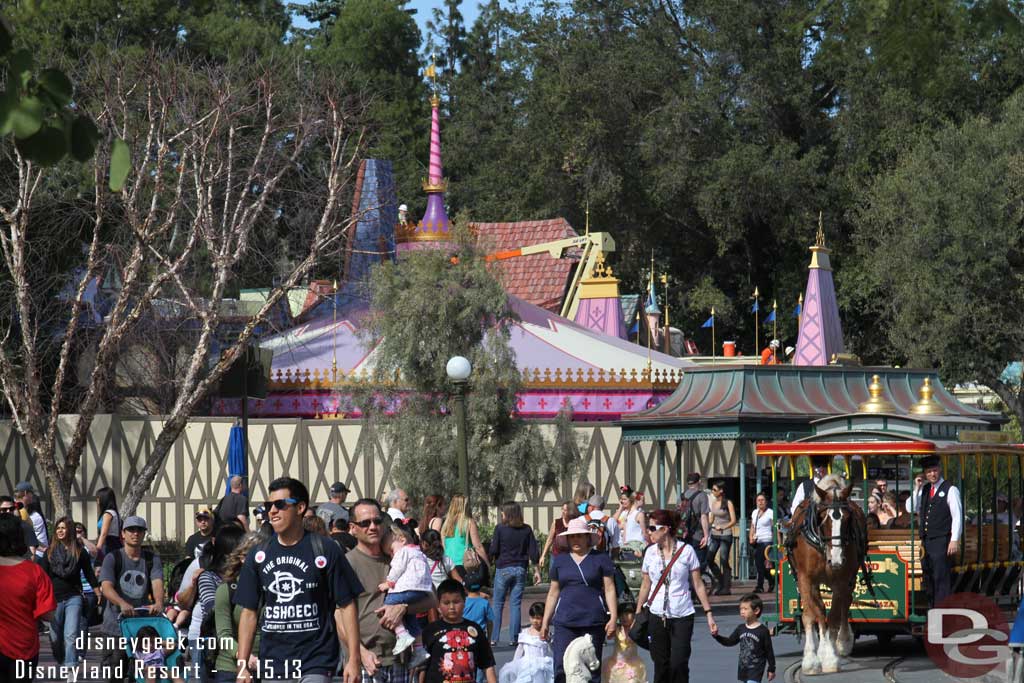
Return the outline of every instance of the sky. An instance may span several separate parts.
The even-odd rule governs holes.
[[[438,0],[408,0],[407,7],[416,10],[415,18],[424,39],[426,38],[426,22],[430,19],[432,8],[442,6]],[[479,13],[480,0],[465,0],[459,5],[467,30],[471,28]],[[293,20],[294,25],[298,28],[307,28],[311,25],[302,17],[296,15]],[[292,0],[297,4],[306,4],[308,0]]]

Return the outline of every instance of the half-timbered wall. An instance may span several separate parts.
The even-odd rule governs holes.
[[[293,476],[307,483],[314,502],[326,502],[330,484],[343,480],[352,490],[349,501],[362,497],[383,498],[395,484],[393,477],[395,455],[387,451],[386,445],[358,421],[332,420],[271,419],[249,421],[249,485],[251,502],[266,500],[268,483],[279,476]],[[223,418],[194,418],[176,442],[162,471],[138,510],[148,520],[153,538],[183,538],[193,531],[194,512],[200,505],[213,505],[225,493],[226,453],[232,420]],[[92,535],[98,521],[94,493],[103,486],[112,486],[120,497],[147,459],[161,427],[161,418],[100,415],[94,420],[82,464],[72,490],[73,515],[84,522]],[[600,423],[578,423],[576,430],[585,475],[614,508],[619,486],[627,483],[645,494],[646,508],[657,507],[659,487],[658,442],[629,443],[622,440],[619,427]],[[678,500],[678,478],[696,469],[706,476],[736,476],[740,449],[735,441],[665,442],[663,474],[669,505]],[[47,490],[30,450],[10,422],[0,421],[0,491],[11,492],[18,481],[29,480],[39,492]],[[575,479],[523,502],[526,521],[539,530],[546,531],[561,502],[572,497]],[[69,439],[76,417],[67,415],[61,422],[63,439]],[[678,461],[677,444],[682,450],[682,463]]]

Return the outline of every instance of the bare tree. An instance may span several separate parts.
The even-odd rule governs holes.
[[[1,285],[10,285],[9,306],[0,311],[0,386],[17,427],[33,450],[49,487],[58,516],[70,511],[70,493],[95,415],[102,410],[115,380],[125,340],[152,323],[171,304],[193,321],[193,340],[175,383],[174,399],[151,453],[135,480],[128,483],[123,512],[132,513],[164,465],[166,456],[193,413],[288,290],[305,278],[320,260],[338,251],[356,218],[347,208],[364,139],[358,106],[333,86],[335,79],[275,66],[235,68],[200,66],[162,55],[105,64],[83,78],[95,104],[91,113],[107,140],[92,164],[92,182],[79,230],[62,244],[54,243],[40,210],[61,187],[69,170],[39,168],[8,145],[16,185],[0,201]],[[265,258],[251,249],[256,237],[291,210],[312,219],[287,225],[304,248],[253,317],[225,343],[217,336],[222,324],[222,300],[237,287],[236,278],[250,260]],[[53,290],[38,292],[30,263],[34,253],[60,248],[82,253],[76,268],[61,275],[71,279],[55,325]],[[105,174],[119,139],[127,142],[133,170],[122,190],[109,192]],[[63,453],[58,451],[60,412],[77,412],[77,420]],[[90,369],[75,387],[77,354],[88,343]],[[100,312],[96,311],[96,281],[116,282]],[[217,345],[225,351],[219,358],[210,358]]]

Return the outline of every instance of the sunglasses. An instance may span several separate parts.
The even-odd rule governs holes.
[[[373,518],[354,522],[351,523],[364,529],[368,528],[372,525],[380,526],[384,523],[384,519],[381,517],[377,517]]]
[[[668,528],[667,527],[666,525],[649,525],[648,528],[648,532],[650,533],[654,533],[662,529]]]
[[[267,501],[264,506],[267,510],[274,508],[280,511],[285,510],[288,506],[297,504],[299,500],[290,497],[273,501]]]
[[[2,507],[4,508],[0,508],[0,514],[11,514],[15,512],[17,508],[11,507]]]

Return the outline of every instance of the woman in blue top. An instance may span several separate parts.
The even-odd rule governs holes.
[[[571,641],[585,635],[591,635],[599,661],[605,639],[613,637],[617,622],[617,595],[613,579],[614,567],[609,554],[593,549],[597,539],[582,516],[570,521],[565,532],[559,535],[566,537],[571,551],[553,557],[549,573],[550,584],[540,636],[546,640],[551,626],[555,626],[552,646],[555,664],[555,683],[566,683],[563,662],[565,650]],[[600,683],[600,669],[592,673],[591,683]]]

